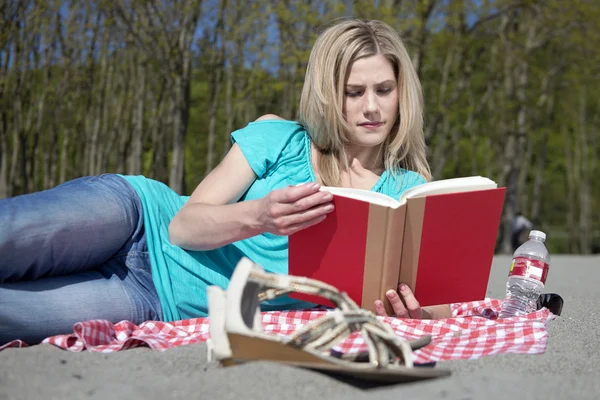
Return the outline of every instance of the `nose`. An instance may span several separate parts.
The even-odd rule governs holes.
[[[379,108],[378,106],[376,94],[372,90],[368,90],[365,94],[364,98],[363,111],[365,115],[373,114],[378,112]]]

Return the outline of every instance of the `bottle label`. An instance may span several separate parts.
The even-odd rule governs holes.
[[[549,268],[548,264],[540,260],[532,259],[525,257],[515,257],[512,262],[510,269],[509,276],[520,276],[535,279],[545,284]]]

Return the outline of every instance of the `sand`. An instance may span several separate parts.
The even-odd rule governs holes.
[[[600,256],[555,255],[545,291],[559,293],[565,302],[562,315],[549,323],[549,345],[543,355],[502,355],[438,363],[438,367],[450,368],[452,373],[451,377],[415,383],[384,386],[360,384],[312,371],[264,362],[256,362],[225,369],[207,361],[205,344],[190,345],[161,352],[140,348],[109,354],[87,353],[72,353],[45,344],[22,349],[7,349],[0,352],[0,400],[13,399],[277,399],[423,399],[600,399],[600,322],[597,297],[600,280]],[[488,297],[502,299],[510,258],[498,255],[494,261],[488,289]]]

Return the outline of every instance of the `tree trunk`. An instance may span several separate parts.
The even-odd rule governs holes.
[[[51,188],[55,185],[55,179],[57,168],[58,136],[57,125],[55,121],[53,121],[48,128],[50,136],[49,139],[49,143],[47,149],[43,154],[42,161],[43,168],[42,187],[43,190]]]
[[[8,197],[8,193],[9,191],[7,183],[8,152],[8,144],[7,137],[8,125],[7,116],[3,111],[0,114],[0,199]]]
[[[65,127],[63,131],[63,138],[60,155],[60,163],[59,182],[66,182],[67,170],[68,156],[70,137],[71,131],[69,127]]]
[[[211,72],[210,85],[210,95],[211,103],[208,114],[209,114],[208,132],[207,151],[206,160],[205,177],[213,169],[215,162],[215,151],[214,147],[216,134],[216,125],[217,113],[219,105],[220,95],[221,76],[222,66],[214,64]]]
[[[568,233],[567,248],[567,252],[574,253],[578,251],[578,246],[579,228],[575,225],[576,217],[576,191],[579,185],[579,175],[576,169],[575,162],[577,155],[573,153],[568,127],[564,126],[562,129],[563,133],[565,162],[566,175],[565,186],[565,193],[567,200],[566,224]]]
[[[124,67],[118,69],[119,73],[115,73],[114,80],[121,83],[118,95],[118,100],[114,100],[114,113],[111,117],[111,121],[105,125],[109,133],[108,141],[104,149],[103,162],[102,170],[107,170],[109,161],[114,162],[115,170],[120,173],[125,172],[125,159],[127,156],[126,148],[124,143],[127,143],[129,130],[128,127],[129,116],[128,111],[131,107],[127,106],[132,103],[130,94],[133,81],[129,66],[125,65]],[[114,69],[116,70],[119,65],[115,59]],[[122,62],[128,63],[127,59]]]
[[[89,46],[86,50],[88,88],[86,95],[85,117],[81,125],[82,129],[78,133],[84,135],[85,140],[79,140],[79,148],[76,154],[78,161],[76,161],[78,176],[94,174],[93,169],[95,165],[95,158],[97,154],[97,145],[99,126],[101,118],[98,114],[100,109],[99,107],[102,101],[103,75],[103,71],[97,72],[96,63],[94,58],[100,29],[102,16],[101,12],[97,12],[93,16],[91,7],[87,4],[86,11],[86,20],[91,20],[95,15],[95,19],[91,23],[91,28],[92,32]],[[105,67],[105,61],[101,67]],[[87,22],[85,25],[87,30]]]
[[[155,102],[151,114],[148,128],[151,133],[152,151],[152,161],[149,174],[152,178],[163,182],[167,181],[168,176],[167,172],[168,168],[166,153],[166,141],[163,131],[167,130],[169,125],[165,120],[168,114],[164,110],[169,108],[165,105],[164,96],[167,82],[163,79]]]
[[[417,4],[418,24],[416,38],[415,43],[416,41],[415,49],[413,52],[412,63],[420,78],[422,75],[422,66],[425,55],[426,43],[428,36],[428,22],[437,1],[438,0],[419,0]]]
[[[5,107],[1,107],[0,110],[0,199],[9,197],[10,190],[7,179],[8,175],[8,158],[9,150],[8,146],[9,118],[8,111]],[[0,81],[4,81],[7,80],[10,61],[10,43],[7,38],[0,49]],[[0,99],[4,99],[7,92],[6,85],[0,85]]]
[[[44,120],[44,113],[46,101],[51,83],[51,56],[52,46],[51,42],[54,38],[46,31],[46,47],[43,52],[44,57],[38,64],[38,69],[44,71],[44,77],[42,83],[42,89],[37,102],[37,113],[36,122],[34,130],[34,136],[30,164],[30,169],[32,173],[32,190],[37,191],[44,186],[44,180],[40,176],[40,168],[47,165],[41,161],[40,152],[40,138]],[[48,148],[44,152],[42,148],[42,154],[48,153]]]
[[[210,41],[211,52],[208,65],[210,69],[209,74],[209,99],[210,103],[208,111],[208,129],[206,155],[205,170],[204,177],[213,169],[215,162],[215,157],[216,125],[217,115],[220,99],[220,91],[222,71],[224,67],[224,62],[227,44],[227,39],[224,33],[224,24],[227,2],[223,0],[219,1],[219,8],[217,20],[213,35]],[[220,42],[220,50],[217,44]]]
[[[522,58],[518,63],[516,96],[517,104],[517,118],[516,131],[512,138],[512,146],[505,153],[507,165],[506,185],[505,214],[505,223],[504,225],[506,234],[502,244],[502,249],[505,254],[510,254],[512,250],[509,233],[512,222],[516,215],[517,209],[517,201],[520,189],[519,184],[519,174],[522,167],[524,155],[524,150],[527,144],[527,115],[526,90],[528,78],[528,66],[527,61]]]
[[[231,134],[233,127],[234,115],[232,94],[233,90],[233,74],[234,76],[233,65],[231,65],[233,60],[229,60],[230,65],[226,67],[225,74],[225,96],[224,105],[225,117],[226,119],[224,136],[222,158],[227,154],[231,146],[230,134]]]
[[[189,117],[190,97],[191,61],[191,44],[196,28],[199,16],[200,2],[196,0],[188,0],[183,7],[184,15],[178,38],[178,53],[180,57],[178,61],[180,73],[176,75],[175,84],[175,94],[176,113],[174,126],[173,155],[169,180],[169,184],[172,189],[178,193],[182,194],[186,191],[184,175],[185,157],[185,139]]]
[[[93,117],[88,154],[87,165],[89,175],[95,175],[99,173],[97,169],[101,156],[101,151],[99,141],[99,137],[102,126],[105,96],[107,88],[107,78],[109,37],[108,30],[104,29],[103,42],[101,48],[99,76],[96,80],[97,84],[92,86],[93,93],[90,93],[90,99],[93,99],[90,110]],[[94,59],[89,61],[95,63]]]
[[[504,115],[501,115],[501,131],[506,140],[501,160],[502,170],[498,185],[506,187],[504,207],[504,218],[502,226],[502,234],[501,252],[509,255],[512,251],[511,240],[511,226],[515,217],[516,210],[518,175],[522,150],[520,133],[519,128],[525,123],[523,109],[517,93],[519,90],[523,90],[527,79],[522,74],[527,71],[520,69],[522,62],[517,61],[517,66],[514,65],[514,59],[517,58],[511,39],[506,37],[517,31],[519,21],[513,21],[516,17],[514,13],[510,16],[503,16],[500,30],[500,34],[505,46],[504,71],[504,95],[501,101],[504,103],[502,110]],[[511,122],[514,117],[511,112],[511,102],[516,102],[517,114],[516,118],[518,127]],[[517,83],[515,84],[515,73]]]
[[[440,179],[444,167],[447,161],[449,136],[450,126],[450,121],[446,118],[443,117],[438,120],[436,131],[436,140],[431,162],[432,168],[432,176],[436,179]]]
[[[126,101],[124,102],[123,109],[121,113],[121,123],[113,128],[118,132],[119,141],[117,165],[117,171],[126,171],[127,160],[132,138],[132,128],[131,123],[133,110],[131,106],[133,96],[128,92],[134,90],[128,87],[128,91],[125,95]],[[130,74],[126,78],[132,79]]]
[[[108,171],[108,164],[111,153],[106,151],[106,147],[111,147],[115,139],[114,133],[110,126],[110,121],[114,116],[113,111],[116,107],[113,106],[118,103],[118,95],[114,88],[116,61],[108,63],[105,74],[103,92],[104,90],[102,109],[102,119],[100,123],[102,128],[101,133],[101,139],[98,144],[98,145],[95,169],[98,173],[104,173]]]
[[[523,154],[523,159],[522,166],[519,171],[517,179],[517,183],[518,193],[516,209],[516,213],[525,213],[529,208],[529,191],[527,188],[529,180],[531,166],[533,159],[534,140],[532,139],[526,141],[526,148]],[[531,219],[530,214],[527,218]]]
[[[544,173],[546,165],[547,155],[547,144],[550,134],[550,130],[553,128],[555,119],[554,94],[547,95],[545,111],[545,120],[547,121],[548,125],[544,128],[537,152],[536,163],[536,167],[532,192],[531,220],[534,224],[538,223],[540,219],[540,215],[544,177]]]
[[[134,175],[138,175],[142,174],[143,147],[144,137],[144,122],[145,104],[146,82],[146,77],[147,69],[145,61],[137,59],[137,79],[135,97],[134,103],[135,107],[132,136],[132,150],[129,156],[128,173]]]
[[[587,114],[586,110],[587,104],[587,91],[585,87],[581,87],[579,94],[579,99],[578,125],[576,134],[581,164],[579,194],[579,226],[580,230],[579,243],[580,252],[584,254],[591,254],[591,237],[592,233],[590,221],[592,220],[591,207],[591,192],[590,187],[592,183],[590,172],[591,167],[590,163],[591,159],[590,154],[591,152],[587,129]]]
[[[175,84],[173,96],[173,113],[174,117],[173,126],[173,137],[172,158],[169,179],[169,186],[179,194],[183,193],[184,180],[185,144],[186,122],[184,122],[184,113],[185,102],[184,98],[186,89],[183,87],[182,78],[179,76],[175,78]]]
[[[13,121],[12,128],[13,126],[12,144],[13,146],[11,158],[11,163],[8,177],[10,184],[9,196],[14,195],[17,187],[17,167],[19,162],[20,144],[20,133],[22,124],[21,119],[22,103],[19,89],[17,89],[14,99],[13,106]],[[18,88],[21,85],[17,85]]]
[[[29,140],[29,136],[32,130],[35,108],[32,103],[28,104],[25,103],[28,108],[25,123],[21,125],[22,128],[19,134],[21,155],[20,160],[21,174],[23,178],[23,185],[22,189],[23,193],[29,193],[33,191],[33,187],[32,183],[33,179],[33,175],[30,161]],[[30,96],[32,96],[33,88],[28,84],[27,91]],[[28,81],[30,81],[34,77],[29,77]],[[24,80],[28,78],[24,78]]]
[[[546,129],[540,142],[536,157],[537,161],[533,184],[531,205],[530,220],[536,225],[540,220],[540,216],[541,202],[543,197],[542,193],[544,180],[544,172],[547,156],[547,143],[549,135],[549,129]]]

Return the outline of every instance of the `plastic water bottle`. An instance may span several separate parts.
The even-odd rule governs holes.
[[[529,240],[523,244],[515,251],[511,265],[508,279],[506,297],[503,303],[499,317],[502,318],[525,315],[536,310],[537,306],[537,300],[544,287],[549,269],[550,261],[550,256],[544,244],[546,237],[545,233],[537,230],[532,230],[529,235]]]

